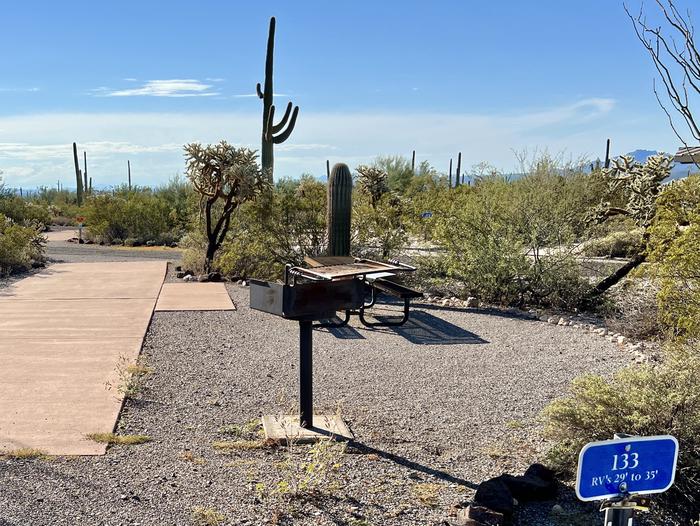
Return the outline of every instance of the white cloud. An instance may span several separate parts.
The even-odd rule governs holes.
[[[257,93],[250,93],[248,94],[237,94],[233,95],[233,98],[258,98],[258,97]],[[290,96],[288,94],[280,93],[274,93],[273,96],[276,97],[286,97]]]
[[[16,92],[14,93],[23,92],[32,93],[40,91],[40,88],[36,87],[0,87],[0,92]]]
[[[0,159],[15,159],[27,161],[41,161],[49,159],[64,159],[68,154],[72,155],[72,143],[35,145],[24,143],[6,143],[0,142]],[[119,154],[126,154],[155,153],[173,151],[178,151],[182,148],[182,144],[141,145],[124,142],[99,141],[82,143],[78,146],[80,151],[88,151],[91,157],[102,158]]]
[[[98,88],[92,91],[98,96],[117,97],[145,96],[164,97],[202,97],[219,95],[218,92],[211,91],[212,85],[204,83],[194,79],[170,79],[168,80],[151,80],[146,82],[143,86],[135,88],[119,89],[114,89],[103,87]]]
[[[511,150],[547,148],[552,152],[566,151],[575,157],[581,155],[604,156],[605,139],[612,136],[614,154],[645,147],[673,150],[676,142],[660,114],[658,120],[631,123],[622,117],[611,99],[591,98],[553,107],[497,114],[382,112],[301,112],[295,129],[288,142],[275,146],[276,174],[294,176],[307,172],[325,174],[325,161],[344,162],[352,166],[370,161],[377,155],[408,154],[415,148],[418,160],[427,160],[440,170],[446,170],[449,159],[461,151],[465,168],[479,161],[487,161],[507,171],[517,167]],[[71,142],[77,140],[81,151],[86,149],[91,174],[99,185],[122,182],[127,159],[131,160],[133,173],[138,174],[139,184],[156,184],[185,169],[181,145],[191,142],[213,143],[221,140],[258,149],[260,144],[260,112],[250,113],[85,113],[24,115],[0,117],[0,170],[5,171],[8,185],[25,187],[38,184],[55,184],[58,177],[68,186],[73,179]],[[7,165],[31,167],[31,175],[7,172]]]

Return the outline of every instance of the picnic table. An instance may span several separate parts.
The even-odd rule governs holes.
[[[288,269],[292,276],[300,276],[314,280],[327,280],[358,279],[362,280],[370,297],[369,302],[364,302],[358,310],[348,309],[344,310],[344,317],[338,322],[327,320],[323,321],[319,326],[328,327],[342,327],[348,323],[351,315],[358,315],[362,324],[369,327],[384,326],[400,326],[407,322],[410,316],[410,303],[411,299],[422,297],[422,293],[394,281],[398,274],[406,272],[414,272],[416,268],[396,260],[391,260],[386,263],[363,258],[329,256],[327,257],[306,257],[305,262],[310,268],[295,267]],[[375,306],[377,298],[380,294],[388,295],[402,300],[404,304],[402,317],[398,319],[391,319],[383,321],[371,321],[366,318],[365,312]]]

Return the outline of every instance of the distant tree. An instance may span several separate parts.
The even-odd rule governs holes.
[[[200,196],[200,209],[205,219],[207,242],[205,261],[205,270],[211,271],[216,251],[221,247],[229,229],[232,214],[242,203],[256,199],[269,185],[269,180],[263,174],[258,164],[256,151],[245,148],[237,148],[222,140],[219,144],[203,146],[197,142],[185,146],[187,168],[186,173],[195,190]]]
[[[390,190],[399,193],[404,193],[414,175],[410,160],[400,156],[380,156],[374,161],[373,166],[385,171],[388,177],[388,185]]]
[[[649,54],[658,73],[666,93],[667,103],[662,102],[655,83],[653,89],[660,106],[666,114],[672,129],[681,142],[687,146],[684,136],[677,128],[672,113],[681,117],[695,142],[700,143],[700,122],[694,113],[695,105],[700,103],[700,50],[694,40],[694,30],[689,11],[684,14],[680,11],[673,0],[655,0],[662,15],[662,25],[653,26],[648,22],[642,8],[636,16],[631,14],[626,4],[625,9],[632,22],[637,36]],[[696,164],[700,163],[700,159],[693,159]]]

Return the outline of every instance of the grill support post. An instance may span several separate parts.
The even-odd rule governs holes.
[[[604,525],[607,526],[633,526],[635,515],[634,509],[628,508],[608,508],[605,510]]]
[[[299,321],[300,339],[300,363],[299,367],[300,379],[299,389],[300,395],[300,427],[307,429],[313,428],[313,398],[312,375],[312,321]]]

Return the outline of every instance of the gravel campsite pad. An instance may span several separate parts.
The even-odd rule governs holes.
[[[237,312],[155,312],[140,359],[153,370],[136,399],[126,402],[116,433],[149,435],[153,440],[145,444],[109,447],[106,456],[0,461],[0,525],[73,525],[292,524],[404,525],[451,524],[451,507],[468,500],[479,482],[504,471],[519,474],[547,447],[539,434],[538,414],[550,400],[565,393],[571,379],[584,372],[609,373],[630,362],[630,355],[610,342],[591,333],[489,311],[448,309],[419,303],[406,327],[368,330],[352,321],[348,328],[314,331],[314,384],[316,413],[340,413],[355,434],[357,445],[344,451],[297,445],[290,449],[266,444],[260,439],[257,422],[262,414],[286,414],[297,402],[298,360],[298,324],[248,309],[248,287],[228,284]],[[534,520],[521,511],[520,524],[548,524],[547,513]],[[319,486],[312,477],[317,474],[324,479]],[[301,496],[290,497],[295,487]]]

